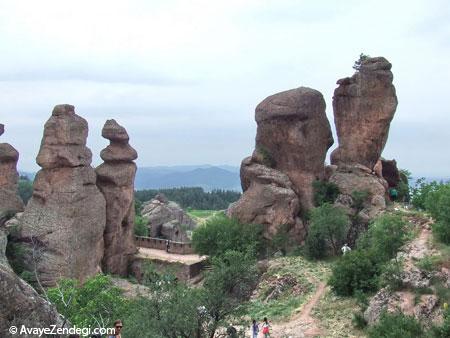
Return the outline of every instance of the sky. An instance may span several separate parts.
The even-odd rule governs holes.
[[[256,131],[254,108],[266,97],[275,93],[302,86],[318,89],[324,95],[327,105],[327,115],[333,127],[332,96],[338,79],[353,75],[352,65],[360,53],[385,57],[393,64],[394,82],[399,102],[383,157],[396,159],[399,166],[418,176],[450,177],[449,135],[450,125],[450,3],[446,0],[373,1],[231,0],[199,0],[57,1],[0,0],[0,123],[5,124],[5,132],[0,141],[11,143],[20,153],[18,169],[28,171],[39,170],[35,161],[45,124],[55,104],[66,103],[75,105],[77,113],[89,122],[88,145],[94,154],[93,165],[101,164],[99,153],[108,143],[101,135],[101,128],[107,119],[114,118],[128,130],[131,145],[139,152],[138,166],[198,164],[226,164],[238,166],[243,158],[252,153]]]

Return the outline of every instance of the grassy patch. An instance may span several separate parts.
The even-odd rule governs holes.
[[[364,337],[366,336],[363,331],[355,328],[352,322],[355,313],[359,311],[359,307],[355,298],[340,297],[333,294],[328,287],[326,293],[323,297],[312,311],[312,316],[318,319],[320,323],[320,328],[326,333],[325,337]]]
[[[326,281],[330,273],[330,261],[310,261],[305,258],[300,256],[294,257],[282,257],[271,260],[269,269],[263,275],[259,284],[257,292],[257,296],[245,304],[245,316],[251,318],[259,318],[268,317],[275,321],[281,321],[286,320],[295,313],[301,310],[302,305],[306,303],[314,293],[318,284]],[[297,285],[293,287],[288,287],[280,293],[279,297],[272,299],[267,299],[267,295],[273,290],[273,285],[272,281],[283,278],[292,278],[296,280]],[[296,294],[293,289],[302,290]]]
[[[213,210],[205,210],[189,209],[189,207],[186,211],[188,215],[196,221],[196,223],[201,224],[205,223],[206,221],[215,216],[217,216],[222,213],[223,215],[223,211]]]

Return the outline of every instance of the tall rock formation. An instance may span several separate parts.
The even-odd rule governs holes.
[[[397,100],[395,88],[392,83],[393,77],[391,70],[391,64],[383,57],[369,57],[361,60],[358,71],[351,77],[344,78],[337,81],[338,86],[335,90],[333,100],[334,118],[338,137],[339,147],[332,152],[331,157],[332,164],[361,164],[372,170],[380,157],[388,137],[389,127],[397,106]]]
[[[381,164],[379,159],[387,140],[390,123],[396,110],[397,100],[390,63],[383,57],[368,58],[361,58],[356,72],[352,77],[341,79],[337,81],[338,86],[334,93],[333,101],[334,117],[337,130],[339,145],[331,154],[331,161],[335,166],[328,180],[334,183],[339,187],[341,194],[338,198],[336,204],[345,207],[351,215],[356,215],[361,224],[365,225],[385,209],[386,205],[385,201],[388,184],[380,173]]]
[[[325,102],[321,93],[313,89],[301,87],[273,95],[268,97],[257,106],[255,114],[257,125],[256,146],[251,158],[244,159],[241,166],[241,182],[244,193],[241,199],[229,208],[228,214],[244,222],[262,223],[266,225],[266,236],[271,237],[280,225],[286,225],[291,227],[291,231],[301,238],[304,234],[303,224],[299,216],[300,211],[310,209],[313,205],[313,198],[312,181],[324,178],[324,161],[328,149],[333,143],[330,125],[325,113]]]
[[[44,286],[53,286],[60,277],[67,277],[82,280],[101,271],[100,262],[103,255],[103,234],[105,227],[105,199],[96,186],[96,175],[94,169],[90,166],[92,155],[86,144],[88,133],[87,121],[75,114],[74,107],[70,105],[57,105],[46,123],[37,162],[42,168],[36,175],[33,194],[21,218],[17,233],[13,234],[13,240],[21,244],[26,250],[24,264],[27,271],[36,271],[40,282]]]
[[[120,126],[115,120],[107,120],[102,131],[102,136],[110,141],[110,145],[101,151],[100,156],[105,162],[96,168],[97,178],[97,186],[104,195],[106,202],[106,224],[104,235],[105,250],[102,262],[103,271],[109,273],[127,276],[134,255],[137,251],[134,238],[134,219],[135,215],[134,204],[134,181],[136,170],[136,164],[132,161],[137,158],[137,153],[128,143],[129,137],[124,127]]]
[[[256,146],[253,156],[257,163],[259,158],[266,158],[273,169],[280,171],[287,175],[293,184],[293,188],[299,197],[302,208],[307,209],[313,207],[312,182],[323,177],[325,157],[328,149],[334,143],[329,122],[325,113],[325,102],[322,95],[319,91],[309,88],[301,87],[269,96],[256,107],[255,117],[257,124]]]
[[[0,225],[8,218],[12,216],[16,213],[23,210],[24,205],[18,194],[18,178],[19,176],[16,168],[19,155],[16,149],[7,143],[0,143]],[[4,132],[4,125],[0,123],[0,137]]]

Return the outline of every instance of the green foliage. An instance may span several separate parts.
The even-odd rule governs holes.
[[[359,329],[363,329],[367,326],[367,322],[364,317],[363,313],[357,312],[353,314],[353,317],[352,322],[355,327]]]
[[[240,197],[241,193],[229,190],[213,190],[210,192],[205,192],[201,187],[183,187],[181,188],[140,190],[135,192],[136,203],[143,202],[150,200],[160,193],[164,194],[169,200],[176,202],[183,208],[189,208],[203,210],[220,210],[227,209],[230,203],[237,201]]]
[[[389,260],[395,257],[398,250],[407,240],[409,233],[405,223],[400,216],[394,215],[384,214],[371,223],[368,230],[359,240],[357,245],[357,249],[342,257],[333,268],[331,277],[329,283],[333,289],[338,295],[349,296],[358,291],[365,292],[374,291],[378,288],[380,274],[384,271],[383,283],[393,283],[398,275],[394,268],[385,265]]]
[[[325,203],[334,203],[335,199],[336,199],[340,192],[338,186],[332,182],[322,181],[317,180],[313,182],[312,187],[313,185],[314,197],[314,204],[318,207]]]
[[[328,283],[336,294],[344,296],[352,296],[356,291],[367,292],[376,290],[378,283],[379,267],[376,263],[375,258],[367,251],[355,250],[343,256],[335,265],[332,270],[332,275]]]
[[[411,202],[415,208],[422,210],[426,210],[425,202],[428,196],[428,194],[437,189],[439,185],[440,184],[435,181],[434,181],[427,183],[424,178],[421,178],[416,181],[415,185],[411,190]]]
[[[319,207],[312,210],[310,216],[310,223],[306,240],[306,250],[309,255],[314,258],[321,258],[327,255],[328,250],[331,249],[335,255],[339,253],[340,247],[346,237],[348,231],[349,221],[348,217],[342,208],[336,207],[327,203]]]
[[[78,281],[70,279],[63,279],[59,281],[57,287],[51,288],[47,290],[47,294],[50,301],[56,305],[58,312],[62,314],[74,325],[80,327],[112,327],[114,321],[127,311],[128,302],[122,296],[122,291],[113,285],[111,280],[108,276],[102,275],[98,275],[85,281],[84,285],[80,285]]]
[[[384,265],[382,266],[381,270],[380,283],[380,287],[388,287],[394,291],[400,290],[403,286],[402,278],[401,274],[403,270],[403,266],[401,261],[395,259],[390,261],[389,261]]]
[[[383,214],[371,223],[368,230],[361,238],[358,242],[358,249],[368,250],[371,251],[374,257],[378,257],[378,261],[382,262],[387,262],[389,259],[394,258],[399,249],[408,239],[410,229],[407,228],[407,225],[399,215],[387,214]]]
[[[432,215],[436,222],[433,226],[433,232],[437,237],[441,241],[446,244],[450,244],[450,183],[442,183],[435,186],[433,190],[429,191],[425,199],[425,207],[428,212]]]
[[[200,338],[212,337],[218,328],[227,325],[227,318],[238,314],[241,301],[248,298],[258,276],[256,268],[256,262],[251,255],[233,251],[227,251],[220,257],[213,257],[212,262],[212,270],[207,273],[202,287],[196,288],[191,288],[184,284],[176,281],[173,276],[157,274],[150,266],[145,270],[143,283],[150,289],[151,296],[145,297],[139,297],[131,303],[124,319],[124,336],[149,338],[182,337],[189,338],[193,337]]]
[[[148,237],[149,233],[148,225],[148,222],[144,217],[140,216],[136,216],[135,219],[134,228],[134,232],[136,236],[141,236]]]
[[[368,330],[368,337],[371,338],[420,338],[425,336],[424,331],[420,323],[413,317],[405,315],[402,313],[397,313],[391,314],[387,313],[383,313],[380,318],[379,322],[373,326]]]
[[[280,251],[284,257],[293,244],[292,238],[289,234],[289,227],[286,225],[279,225],[276,234],[273,236],[270,245],[275,252]]]
[[[262,163],[263,164],[268,167],[273,168],[275,167],[276,163],[276,162],[269,150],[263,146],[259,145],[258,145],[256,149],[257,152],[260,157],[261,157]]]
[[[400,176],[400,181],[397,187],[398,195],[398,199],[399,201],[408,202],[410,201],[410,192],[409,181],[411,178],[411,174],[408,170],[404,169],[399,170]]]
[[[22,244],[15,242],[9,239],[6,248],[6,254],[9,263],[12,268],[16,274],[29,283],[33,283],[35,281],[35,277],[33,272],[26,269],[25,264],[24,266],[25,259],[27,255],[27,250]]]
[[[226,251],[231,250],[243,252],[251,252],[255,254],[259,252],[262,248],[263,239],[262,234],[263,228],[261,225],[249,224],[243,224],[235,219],[229,218],[224,215],[218,215],[199,226],[193,231],[192,242],[194,249],[198,254],[214,256],[223,255]]]
[[[31,197],[33,192],[33,184],[29,179],[27,176],[20,176],[18,183],[18,189],[19,195],[24,203],[26,204]]]
[[[365,201],[367,200],[370,194],[369,191],[365,190],[363,191],[353,191],[351,195],[353,200],[353,207],[359,211],[363,209]]]
[[[356,69],[354,70],[359,71],[363,62],[369,58],[370,58],[370,56],[363,53],[361,53],[358,60],[354,62],[353,69]]]
[[[443,314],[444,319],[443,323],[441,325],[432,327],[430,333],[430,337],[433,338],[446,338],[450,337],[450,307],[445,310],[444,311],[444,316]]]

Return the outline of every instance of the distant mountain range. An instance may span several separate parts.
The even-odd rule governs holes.
[[[135,190],[148,189],[168,188],[181,187],[202,187],[206,192],[215,189],[234,190],[241,191],[239,172],[239,168],[226,165],[221,166],[203,165],[192,165],[188,166],[170,166],[142,167],[138,168],[135,181]]]
[[[234,190],[241,191],[239,172],[239,167],[227,165],[206,165],[191,165],[169,166],[139,167],[136,174],[135,185],[135,190],[150,189],[170,188],[179,187],[202,187],[206,192],[215,189]],[[427,183],[433,180],[440,181],[448,181],[450,178],[436,177],[426,177]],[[20,175],[28,176],[33,181],[35,173],[19,171]],[[409,183],[413,185],[417,178],[413,177]]]

